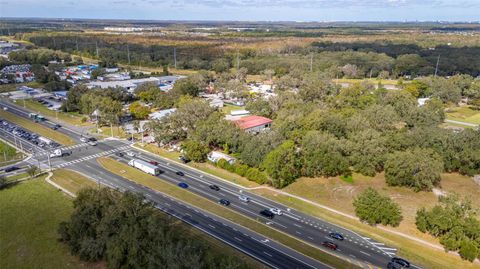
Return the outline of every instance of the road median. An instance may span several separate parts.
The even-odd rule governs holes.
[[[193,206],[209,212],[215,215],[242,226],[255,232],[265,236],[312,258],[330,265],[336,268],[359,268],[358,266],[332,254],[326,252],[314,246],[292,237],[284,233],[270,227],[261,222],[253,220],[249,218],[239,214],[234,211],[202,197],[164,181],[160,180],[156,177],[149,175],[110,158],[103,157],[97,159],[97,162],[105,169],[128,180],[163,193]]]

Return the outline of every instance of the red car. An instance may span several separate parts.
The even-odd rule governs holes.
[[[339,247],[334,243],[329,241],[326,241],[322,243],[322,245],[333,250],[335,250]]]
[[[159,163],[155,161],[149,161],[150,164],[154,165],[158,165]]]

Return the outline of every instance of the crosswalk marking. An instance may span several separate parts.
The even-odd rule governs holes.
[[[86,161],[92,159],[100,157],[109,155],[115,152],[121,151],[130,148],[129,146],[125,146],[118,148],[103,152],[88,156],[78,159],[63,163],[53,166],[57,168],[62,168],[70,165]]]

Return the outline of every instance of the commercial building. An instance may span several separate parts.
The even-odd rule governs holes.
[[[232,122],[240,128],[247,132],[254,133],[258,133],[267,130],[271,127],[272,121],[272,120],[265,117],[253,115],[249,116],[246,116],[235,120]]]

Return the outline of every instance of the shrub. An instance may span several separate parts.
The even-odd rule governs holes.
[[[259,184],[265,184],[268,180],[267,176],[262,172],[256,168],[249,168],[245,174],[245,177],[249,180],[253,181]]]
[[[394,202],[388,197],[380,195],[377,191],[372,188],[368,188],[355,198],[353,204],[355,211],[356,215],[363,221],[365,221],[371,225],[378,224],[380,223],[384,225],[398,226],[402,219],[401,210],[398,204]]]
[[[246,173],[249,168],[247,165],[243,164],[239,164],[235,166],[235,173],[243,177]]]
[[[462,258],[470,261],[473,262],[479,254],[477,245],[471,240],[463,240],[460,245],[460,248],[459,253]]]

